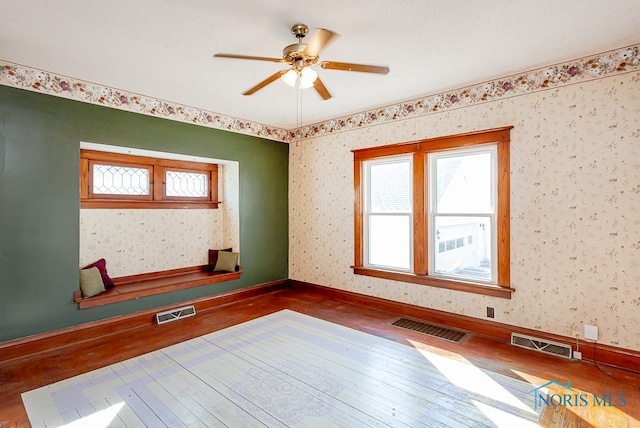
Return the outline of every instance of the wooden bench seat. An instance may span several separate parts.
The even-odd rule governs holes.
[[[84,309],[169,292],[194,287],[239,279],[242,272],[241,266],[236,272],[216,272],[208,270],[206,265],[183,268],[135,275],[113,278],[115,286],[98,295],[88,298],[83,298],[80,290],[74,291],[74,300],[78,305],[79,309]]]

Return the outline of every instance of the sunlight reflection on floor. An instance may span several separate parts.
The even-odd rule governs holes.
[[[636,426],[640,427],[640,421],[628,415],[623,408],[608,406],[603,409],[594,408],[594,406],[587,406],[583,407],[563,407],[582,421],[594,427],[601,426]],[[512,372],[520,378],[534,385],[542,385],[548,382],[550,379],[541,378],[519,370],[511,369]],[[593,392],[578,389],[574,387],[575,394],[593,394]],[[560,393],[559,388],[555,387],[551,387],[547,393]]]
[[[472,364],[467,360],[462,357],[463,363],[416,348],[429,361],[452,383],[457,386],[479,395],[498,400],[509,405],[531,413],[535,413],[531,406],[524,403],[519,399],[494,380],[482,370]]]
[[[103,428],[109,427],[112,422],[116,417],[124,405],[124,402],[120,402],[109,407],[91,414],[75,421],[71,423],[60,426],[59,428],[76,428],[83,427]]]

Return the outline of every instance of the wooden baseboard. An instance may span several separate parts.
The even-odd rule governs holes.
[[[257,296],[289,288],[289,280],[284,279],[250,287],[188,301],[128,314],[45,333],[35,335],[0,343],[0,363],[19,358],[25,358],[38,353],[75,344],[121,332],[155,324],[155,313],[186,305],[194,305],[197,312],[202,312],[222,305]]]
[[[198,313],[223,305],[285,289],[308,291],[319,294],[327,298],[376,309],[451,327],[503,342],[509,342],[512,332],[570,345],[575,351],[575,339],[568,337],[501,323],[403,303],[294,280],[283,279],[238,290],[120,316],[45,333],[0,343],[0,363],[20,358],[25,358],[38,353],[79,343],[105,336],[155,324],[155,313],[180,306],[194,305]],[[640,373],[640,352],[612,346],[582,342],[580,350],[584,359]]]
[[[482,319],[447,312],[355,293],[295,280],[290,280],[290,288],[308,291],[321,294],[331,299],[394,313],[458,329],[503,342],[510,342],[512,333],[527,335],[572,346],[572,350],[576,350],[576,342],[574,338]],[[582,341],[580,348],[582,359],[616,367],[640,373],[640,352],[608,345],[596,344]]]

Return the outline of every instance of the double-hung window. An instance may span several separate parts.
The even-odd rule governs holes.
[[[412,158],[406,157],[370,161],[366,163],[366,201],[365,222],[367,266],[410,271],[413,265],[412,252]]]
[[[429,275],[492,284],[496,283],[497,242],[495,233],[496,229],[496,199],[497,187],[495,170],[497,164],[495,143],[478,148],[466,149],[455,149],[428,154],[429,186],[429,214],[428,219],[430,246]]]
[[[358,150],[354,150],[355,208],[355,256],[354,273],[359,274],[508,298],[511,294],[509,271],[509,127],[491,130]]]

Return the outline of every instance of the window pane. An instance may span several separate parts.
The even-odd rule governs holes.
[[[369,222],[368,235],[368,264],[403,269],[410,269],[411,265],[411,227],[409,215],[395,215],[391,216],[379,215],[372,215],[368,217]]]
[[[200,198],[204,197],[208,197],[208,175],[205,173],[196,173],[177,171],[166,171],[166,195],[172,197],[196,197]]]
[[[491,217],[469,217],[435,216],[436,239],[434,243],[434,250],[435,273],[454,276],[472,280],[492,281]],[[440,251],[442,241],[446,243],[446,251]],[[465,236],[467,240],[467,245],[457,245],[464,242]]]
[[[118,166],[93,164],[93,193],[100,194],[123,195],[149,195],[149,169],[141,168]]]
[[[493,213],[492,182],[492,163],[491,154],[487,152],[477,153],[462,154],[457,156],[438,156],[435,161],[435,189],[436,201],[435,212],[440,213]]]
[[[411,163],[408,159],[395,162],[375,164],[369,165],[369,211],[374,213],[387,212],[409,212],[412,206],[411,183]]]

